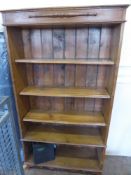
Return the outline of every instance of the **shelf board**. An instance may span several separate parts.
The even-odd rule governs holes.
[[[61,156],[56,156],[55,160],[49,161],[44,163],[38,164],[34,164],[33,162],[33,158],[31,155],[27,161],[25,161],[25,163],[26,165],[31,167],[40,168],[54,169],[59,170],[63,170],[77,172],[102,172],[102,170],[99,165],[99,161],[94,159],[89,159],[73,157]]]
[[[80,97],[97,98],[103,98],[107,99],[111,97],[110,96],[106,90],[104,89],[97,89],[81,88],[47,88],[32,86],[31,86],[24,88],[20,93],[20,95],[37,96],[43,96],[52,97],[50,96],[57,97]]]
[[[59,129],[57,126],[57,129],[50,127],[51,128],[46,128],[46,126],[39,125],[39,126],[34,125],[34,126],[29,127],[22,140],[24,141],[33,142],[38,142],[49,143],[67,145],[75,145],[82,146],[99,147],[105,147],[104,143],[103,142],[102,138],[99,131],[97,130],[98,131],[94,133],[94,131],[91,133],[84,131],[83,133],[82,130],[83,128],[80,129],[80,132],[78,129],[72,130],[71,131],[68,127],[68,130],[64,129],[65,128]]]
[[[110,60],[98,59],[76,59],[78,60],[74,59],[16,59],[15,62],[18,63],[24,63],[39,64],[82,64],[97,65],[114,65],[114,61]]]
[[[101,113],[86,113],[68,112],[64,113],[66,112],[61,113],[53,112],[47,111],[49,112],[45,112],[41,110],[32,110],[28,112],[24,118],[23,121],[30,122],[44,123],[55,124],[73,125],[91,126],[106,126],[104,119],[104,118]]]

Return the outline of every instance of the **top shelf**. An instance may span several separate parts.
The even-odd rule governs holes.
[[[23,63],[38,64],[82,64],[97,65],[114,65],[114,61],[110,60],[98,59],[16,59],[15,62],[18,63]]]

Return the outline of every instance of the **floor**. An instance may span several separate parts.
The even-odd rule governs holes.
[[[111,156],[107,156],[107,158],[105,162],[104,168],[103,175],[131,175],[131,156],[130,158],[126,157],[121,157]],[[31,169],[26,169],[25,171],[25,175],[81,175],[83,174],[73,173],[61,172],[55,171],[43,170],[39,169],[41,170]]]

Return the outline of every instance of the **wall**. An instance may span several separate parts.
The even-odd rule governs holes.
[[[107,149],[107,154],[114,155],[116,155],[131,156],[131,109],[130,105],[131,101],[131,43],[130,45],[131,39],[131,7],[129,7],[127,11],[127,21],[125,25],[123,44],[122,48],[121,59],[118,77],[114,104],[110,129],[108,140]],[[12,0],[10,4],[7,0],[4,0],[1,4],[0,10],[1,9],[16,9],[41,7],[62,6],[78,6],[99,5],[120,4],[124,3],[128,4],[130,3],[131,5],[131,1],[122,1],[104,0],[98,1],[100,0],[87,0],[68,0],[64,1],[58,0],[50,1],[52,0],[43,0],[45,1],[37,0],[33,0],[30,4],[30,1],[24,0],[20,1],[14,0]]]
[[[124,35],[122,48],[120,65],[119,70],[117,84],[115,96],[114,106],[113,108],[112,117],[109,134],[107,148],[107,154],[116,155],[120,155],[131,156],[131,107],[131,42],[131,7],[129,7],[127,11],[127,13],[126,17],[127,21],[125,25]]]

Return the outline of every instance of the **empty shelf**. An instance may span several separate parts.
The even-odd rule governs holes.
[[[39,64],[82,64],[97,65],[114,65],[114,61],[110,60],[98,59],[76,59],[78,60],[74,59],[16,59],[15,62],[18,63],[24,63]]]
[[[39,168],[45,168],[50,169],[63,170],[79,172],[102,172],[102,170],[99,165],[99,161],[98,160],[81,158],[70,157],[64,156],[66,157],[62,156],[56,156],[55,160],[49,161],[44,163],[38,164],[37,165],[33,163],[33,158],[31,155],[28,160],[24,163],[28,166]]]
[[[83,128],[80,129],[80,131],[77,129],[73,130],[75,131],[69,129],[69,127],[67,130],[63,128],[59,129],[55,129],[51,127],[50,128],[46,128],[46,126],[37,126],[35,125],[30,128],[28,128],[28,130],[25,134],[24,138],[22,139],[23,141],[36,142],[52,143],[56,144],[71,145],[87,146],[98,147],[105,147],[105,146],[102,139],[100,134],[98,130],[97,129],[97,133],[93,131],[91,132],[93,133],[85,132],[87,131],[83,132],[82,131]]]
[[[31,86],[24,88],[20,93],[20,95],[38,96],[45,96],[52,97],[50,96],[57,97],[80,97],[97,98],[106,98],[106,99],[110,98],[110,96],[106,90],[104,89],[96,89],[80,88],[45,88],[33,86]]]
[[[23,120],[29,122],[47,123],[55,124],[59,124],[76,125],[94,126],[104,126],[106,125],[104,119],[104,118],[101,113],[82,113],[72,112],[64,113],[50,112],[45,112],[41,110],[30,110],[26,115]]]

